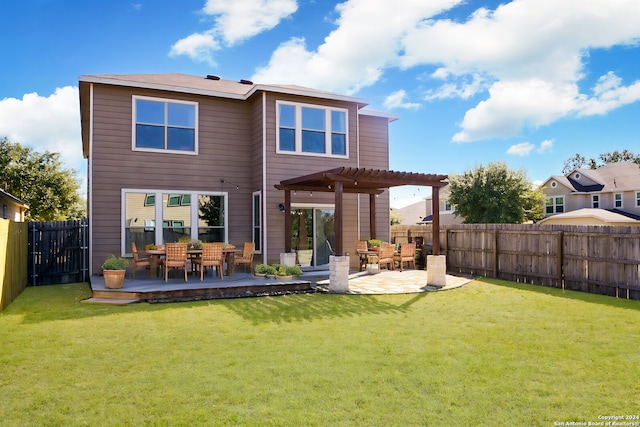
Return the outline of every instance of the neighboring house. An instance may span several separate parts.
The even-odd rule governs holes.
[[[462,224],[464,220],[462,217],[455,215],[455,207],[448,201],[450,192],[449,186],[447,186],[440,189],[439,196],[439,203],[440,207],[439,216],[439,221],[440,225],[449,225]],[[425,215],[422,220],[423,223],[431,223],[433,218],[432,197],[430,196],[425,199]]]
[[[0,206],[2,209],[2,218],[10,220],[17,222],[24,222],[26,212],[29,207],[17,198],[4,190],[0,189]]]
[[[565,176],[553,176],[543,183],[543,190],[547,197],[545,209],[546,218],[539,222],[547,224],[558,223],[569,224],[585,224],[640,225],[640,165],[629,162],[619,162],[606,164],[596,169],[575,169]]]
[[[90,240],[90,273],[97,274],[104,259],[110,254],[129,254],[131,241],[142,247],[148,243],[162,244],[187,236],[205,241],[221,241],[241,245],[247,240],[256,243],[256,262],[276,262],[285,248],[284,193],[273,186],[284,180],[337,167],[388,169],[389,159],[388,126],[398,116],[364,109],[368,100],[291,85],[267,85],[223,80],[215,76],[202,77],[177,74],[160,75],[86,75],[79,78],[83,152],[88,161],[88,209]],[[330,193],[296,191],[291,195],[292,217],[292,246],[305,241],[314,251],[312,265],[327,265],[333,238],[334,195]],[[369,238],[369,195],[348,194],[343,202],[345,251],[353,253],[355,240]],[[389,195],[386,191],[375,198],[377,238],[389,239]]]
[[[400,216],[400,221],[399,225],[406,225],[427,224],[432,222],[433,211],[432,206],[432,197],[429,196],[420,201],[401,208],[392,208],[392,211],[398,212]],[[455,207],[450,204],[448,200],[450,192],[449,187],[445,186],[440,189],[439,194],[439,213],[440,225],[462,224],[463,218],[454,215]]]

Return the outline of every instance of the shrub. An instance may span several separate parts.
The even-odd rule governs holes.
[[[123,258],[115,257],[115,255],[110,255],[104,262],[102,266],[102,270],[126,270],[128,265],[128,261]]]
[[[257,264],[254,270],[256,274],[267,274],[268,266],[264,264]]]
[[[286,269],[286,275],[291,276],[297,276],[302,274],[302,271],[299,266],[287,266]]]

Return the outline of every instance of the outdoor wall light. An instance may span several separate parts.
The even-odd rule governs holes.
[[[285,208],[284,204],[280,203],[278,206],[280,211],[283,212],[285,212]]]

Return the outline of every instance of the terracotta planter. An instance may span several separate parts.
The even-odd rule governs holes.
[[[126,270],[103,270],[103,274],[105,282],[105,286],[110,289],[118,289],[122,288],[125,277]]]

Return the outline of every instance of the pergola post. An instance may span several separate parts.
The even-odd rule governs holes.
[[[432,255],[440,255],[440,239],[439,226],[440,228],[439,219],[439,187],[432,187],[432,213],[433,211],[432,220]]]
[[[291,190],[285,190],[285,200],[284,204],[285,208],[284,230],[285,236],[285,253],[291,253]]]
[[[334,185],[335,193],[335,201],[334,224],[334,234],[336,239],[335,244],[335,256],[344,256],[343,235],[343,217],[344,213],[343,206],[343,185],[342,181],[335,181]]]
[[[369,193],[369,201],[370,221],[370,239],[376,239],[376,211],[375,194],[371,193],[370,195]]]

